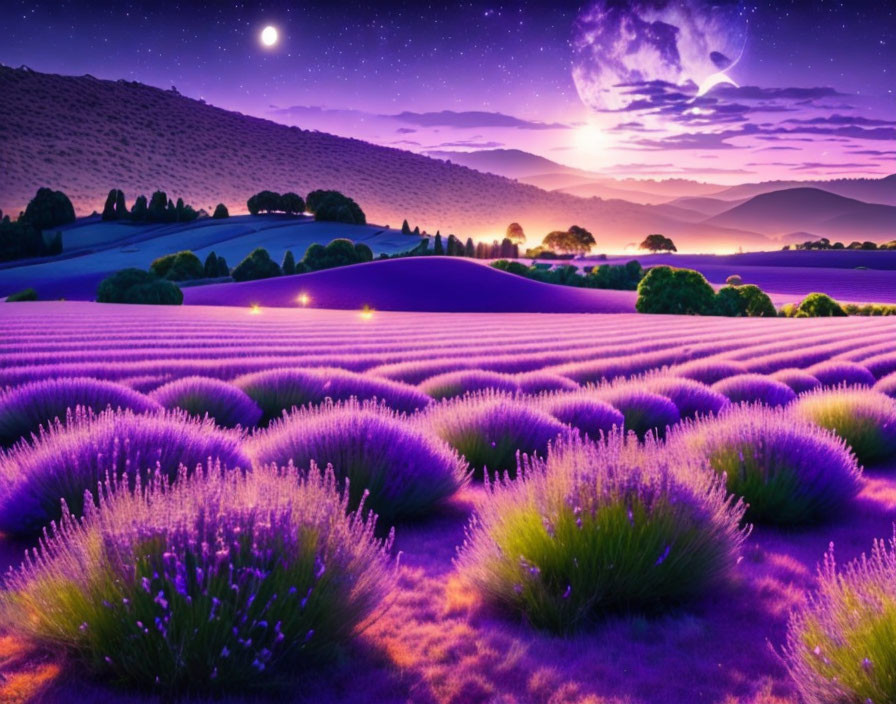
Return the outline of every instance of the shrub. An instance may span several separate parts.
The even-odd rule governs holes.
[[[877,391],[893,398],[896,399],[896,371],[883,377],[877,381],[873,388]]]
[[[281,275],[280,267],[271,258],[266,249],[259,247],[254,250],[241,261],[233,270],[231,274],[234,280],[238,282],[276,277]]]
[[[836,386],[842,384],[853,386],[874,386],[875,378],[867,368],[862,365],[847,361],[831,360],[816,364],[808,368],[807,372],[815,377],[825,386]]]
[[[726,378],[747,373],[748,369],[745,365],[739,362],[715,359],[698,359],[675,367],[671,371],[677,376],[691,379],[709,385]]]
[[[198,376],[189,376],[172,381],[158,388],[149,395],[165,409],[181,409],[193,416],[201,417],[208,415],[219,425],[225,427],[252,427],[258,423],[262,415],[262,410],[245,392],[233,385],[217,379]]]
[[[362,243],[355,244],[350,240],[342,238],[332,240],[328,245],[324,246],[317,244],[312,244],[306,251],[301,262],[307,271],[314,271],[372,261],[373,257],[372,252],[368,246]]]
[[[394,585],[395,571],[388,556],[392,539],[381,541],[374,538],[374,517],[346,516],[347,501],[331,471],[259,470],[246,476],[211,468],[190,478],[183,475],[172,489],[158,483],[136,496],[120,486],[107,486],[98,505],[91,504],[83,523],[69,513],[20,569],[10,574],[0,598],[7,622],[19,633],[50,647],[66,646],[94,673],[137,688],[153,691],[167,701],[186,691],[200,693],[269,685],[295,668],[331,652],[334,646],[350,640],[378,611],[383,598]]]
[[[150,266],[150,271],[160,278],[164,278],[173,281],[180,281],[202,279],[205,275],[205,270],[202,261],[191,251],[185,250],[180,252],[163,256],[153,261]]]
[[[34,288],[28,288],[21,291],[16,292],[6,297],[6,303],[37,301],[38,299],[38,295]]]
[[[0,392],[0,445],[8,447],[20,439],[30,439],[32,433],[38,433],[42,425],[47,426],[57,419],[65,420],[68,409],[74,410],[78,407],[102,411],[108,407],[126,409],[139,413],[145,413],[160,410],[159,404],[140,393],[120,384],[88,377],[59,377],[29,383]]]
[[[717,414],[729,404],[729,399],[722,394],[697,381],[673,376],[663,376],[645,379],[643,385],[646,390],[669,398],[676,406],[682,418],[693,418],[699,415]]]
[[[520,391],[525,394],[535,394],[552,391],[564,391],[579,389],[578,384],[567,377],[558,374],[554,374],[547,372],[536,371],[519,374],[515,377]]]
[[[75,213],[71,201],[62,191],[54,191],[48,188],[39,188],[35,195],[26,207],[22,219],[35,227],[39,232],[75,221]]]
[[[770,298],[761,289],[754,285],[742,285],[730,285],[723,287],[717,292],[714,305],[714,312],[718,315],[732,317],[777,317],[777,312]]]
[[[292,215],[304,213],[305,208],[305,203],[302,197],[292,192],[287,192],[280,197],[280,209],[287,214]]]
[[[664,435],[667,427],[677,424],[681,417],[676,405],[666,396],[632,387],[623,386],[598,391],[598,398],[607,402],[620,411],[624,417],[624,426],[627,431],[632,431],[640,438],[644,438],[649,431],[660,438]]]
[[[768,376],[769,378],[787,385],[796,393],[799,394],[812,390],[821,386],[821,382],[814,376],[802,370],[789,368],[776,371]]]
[[[667,266],[657,266],[649,269],[638,286],[638,298],[635,306],[639,313],[668,314],[708,315],[714,311],[715,291],[699,272],[686,269],[677,269]]]
[[[99,285],[97,291],[97,301],[103,303],[151,304],[163,305],[181,305],[183,300],[183,293],[177,285],[169,281],[161,280],[152,273],[133,268],[122,270],[103,280]]]
[[[804,701],[813,704],[832,702],[891,702],[896,700],[896,681],[892,676],[896,655],[894,651],[893,626],[896,609],[896,536],[889,541],[875,540],[870,556],[864,555],[838,572],[831,546],[819,572],[819,590],[791,615],[784,654],[789,671]]]
[[[519,387],[515,378],[511,375],[476,369],[450,372],[433,376],[418,384],[419,390],[435,399],[451,398],[489,389],[513,393],[518,391]]]
[[[796,415],[834,432],[847,442],[864,465],[884,460],[896,454],[896,401],[882,393],[864,388],[841,387],[836,389],[821,389],[803,394],[793,406]]]
[[[771,406],[784,406],[790,403],[796,398],[796,394],[788,385],[759,374],[742,374],[719,381],[712,385],[712,389],[722,394],[735,403],[761,403]]]
[[[219,203],[215,208],[212,217],[214,219],[224,219],[229,218],[229,212],[227,208],[223,203]]]
[[[614,428],[622,429],[624,425],[624,417],[622,413],[608,403],[595,399],[579,395],[556,395],[544,397],[539,406],[559,421],[580,431],[584,436],[594,439],[598,439],[610,433]]]
[[[517,464],[517,452],[544,455],[551,440],[570,433],[570,429],[545,412],[525,406],[513,398],[487,392],[450,401],[446,400],[430,408],[420,419],[423,426],[453,447],[465,457],[479,479],[489,472],[495,473],[513,470]]]
[[[745,509],[727,495],[721,482],[686,454],[657,444],[651,439],[644,447],[615,433],[600,445],[574,440],[554,446],[545,461],[523,461],[517,479],[499,479],[488,486],[488,500],[480,503],[458,558],[458,567],[488,599],[524,615],[534,626],[566,633],[590,624],[609,613],[621,611],[654,610],[683,602],[722,585],[734,567],[746,532],[738,527]]]
[[[191,470],[201,463],[218,459],[228,467],[248,468],[250,462],[240,447],[240,436],[234,432],[219,430],[211,420],[198,421],[180,412],[138,416],[131,411],[106,410],[98,414],[76,412],[66,422],[53,424],[31,443],[21,443],[0,456],[0,531],[16,535],[34,534],[61,515],[60,498],[76,516],[82,513],[84,492],[93,489],[109,473],[114,476],[127,475],[132,486],[135,476],[147,477],[156,470],[173,479],[181,463]]]
[[[809,293],[801,302],[798,306],[796,313],[796,317],[845,317],[847,314],[840,305],[830,297],[822,293]]]
[[[342,404],[327,403],[317,408],[297,410],[275,422],[266,430],[250,438],[249,451],[258,464],[292,464],[301,468],[312,462],[332,464],[339,479],[348,481],[349,509],[355,510],[369,491],[365,505],[389,522],[424,515],[440,502],[454,494],[466,481],[466,467],[454,451],[441,441],[431,438],[385,407],[366,402],[362,404],[353,399]]]
[[[757,522],[783,524],[802,524],[824,520],[837,514],[859,492],[861,473],[855,457],[840,438],[807,421],[796,419],[785,410],[745,405],[731,410],[718,418],[708,418],[687,424],[678,436],[691,451],[706,459],[712,469],[725,476],[728,491],[743,498],[747,505],[747,519]]]
[[[203,268],[203,276],[206,278],[216,278],[218,275],[218,259],[213,250],[207,255]]]
[[[725,283],[730,286],[738,286],[742,285],[743,281],[741,275],[734,274],[727,277]]]
[[[322,368],[274,369],[244,375],[234,380],[233,384],[242,390],[260,406],[263,412],[262,423],[266,423],[295,407],[322,403],[328,398],[338,402],[355,397],[360,400],[377,399],[395,410],[402,412],[413,412],[428,405],[432,400],[419,390],[407,384],[340,369],[320,367]]]

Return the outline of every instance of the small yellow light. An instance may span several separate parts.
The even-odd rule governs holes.
[[[310,296],[306,293],[303,292],[298,295],[297,300],[298,303],[303,306],[307,306],[310,302]]]
[[[365,320],[369,320],[373,318],[374,310],[368,305],[364,305],[360,313],[360,317]]]
[[[256,315],[261,313],[261,306],[258,304],[252,304],[251,307],[251,314]]]

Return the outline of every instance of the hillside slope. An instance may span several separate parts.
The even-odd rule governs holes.
[[[204,305],[282,307],[298,307],[297,298],[301,293],[308,294],[313,308],[360,309],[366,305],[378,310],[449,312],[475,312],[602,313],[633,312],[636,295],[634,291],[615,291],[573,288],[542,283],[497,270],[489,266],[468,260],[445,257],[427,257],[379,261],[299,275],[250,282],[218,284],[184,289],[184,305]]]
[[[398,225],[404,217],[421,228],[490,239],[503,233],[509,221],[519,221],[529,233],[540,233],[577,223],[595,232],[601,248],[619,248],[657,230],[674,238],[679,249],[706,251],[721,247],[760,247],[766,240],[763,236],[712,226],[680,222],[646,206],[619,201],[587,200],[538,188],[404,151],[283,125],[216,108],[173,92],[125,81],[104,81],[89,76],[68,77],[0,66],[0,127],[4,144],[4,168],[0,170],[0,209],[16,214],[41,185],[65,190],[81,215],[100,208],[110,187],[121,187],[130,200],[157,187],[207,210],[221,200],[234,212],[244,212],[247,196],[264,188],[303,193],[318,187],[344,190],[360,203],[373,223]]]
[[[756,196],[745,202],[717,215],[705,222],[723,227],[744,228],[770,235],[784,234],[803,228],[811,229],[813,233],[825,236],[846,238],[851,241],[869,239],[879,241],[884,241],[896,238],[896,206],[872,204],[841,196],[816,188],[792,188]]]

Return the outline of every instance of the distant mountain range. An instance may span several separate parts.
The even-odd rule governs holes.
[[[221,201],[234,213],[244,212],[247,196],[263,189],[304,193],[316,188],[334,188],[349,194],[363,206],[370,222],[395,226],[407,217],[412,227],[486,239],[501,238],[509,222],[521,222],[532,243],[538,243],[547,231],[579,224],[594,232],[600,250],[631,248],[648,233],[661,232],[674,239],[680,250],[757,249],[777,246],[768,233],[804,230],[822,233],[810,212],[784,227],[721,210],[698,199],[710,197],[738,202],[749,196],[721,186],[678,179],[661,181],[617,180],[563,166],[542,157],[512,150],[471,154],[439,153],[435,158],[272,122],[220,109],[178,94],[134,82],[54,75],[0,66],[0,135],[3,141],[3,162],[0,171],[0,209],[17,214],[41,185],[66,191],[80,215],[101,209],[110,188],[123,188],[130,204],[136,195],[160,189],[208,211]],[[862,221],[879,230],[878,211],[862,211]],[[867,188],[885,192],[887,185],[871,184]],[[850,217],[846,209],[830,218]],[[741,226],[750,221],[763,229]],[[565,191],[584,189],[577,196]],[[671,202],[683,198],[698,201]]]
[[[851,241],[868,239],[875,241],[896,239],[896,206],[873,204],[837,195],[818,188],[799,187],[766,193],[754,197],[705,221],[709,224],[730,228],[745,229],[773,236],[785,235],[799,228],[808,228],[818,235]]]

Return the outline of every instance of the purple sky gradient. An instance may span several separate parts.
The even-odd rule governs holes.
[[[181,92],[219,106],[283,122],[417,151],[519,148],[568,165],[612,175],[659,176],[679,175],[727,183],[775,178],[882,175],[896,171],[896,75],[896,6],[867,0],[799,2],[717,2],[713,10],[706,0],[590,0],[586,2],[514,3],[324,2],[212,3],[8,2],[0,19],[0,63],[49,72],[135,80]],[[699,85],[720,66],[737,87],[725,84],[698,96]],[[258,34],[268,23],[278,28],[281,40],[274,48],[262,48]]]

